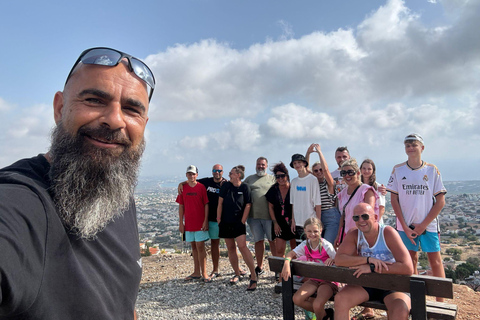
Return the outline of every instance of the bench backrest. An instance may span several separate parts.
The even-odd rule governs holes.
[[[433,296],[453,299],[453,291],[452,280],[448,278],[443,278],[428,276],[411,275],[413,276],[374,273],[364,274],[357,278],[353,276],[354,270],[342,267],[330,266],[322,266],[314,262],[308,262],[293,260],[291,264],[291,272],[295,275],[357,285],[376,288],[386,290],[391,290],[405,292],[411,292],[411,280],[418,280],[425,283],[425,294]],[[281,272],[284,264],[284,258],[276,257],[269,257],[269,262],[270,270],[276,272]]]

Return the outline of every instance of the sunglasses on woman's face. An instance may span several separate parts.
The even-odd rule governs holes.
[[[358,220],[359,222],[360,217],[365,221],[369,220],[370,216],[369,214],[364,214],[360,215],[356,215],[352,216],[353,221],[357,222]]]
[[[341,169],[340,174],[342,177],[347,175],[352,176],[354,176],[356,173],[356,171],[349,169],[351,170],[344,171],[346,170],[342,170]]]
[[[274,178],[278,179],[282,179],[286,177],[286,174],[278,174],[274,176],[276,177]]]

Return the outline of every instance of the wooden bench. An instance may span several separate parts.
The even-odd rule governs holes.
[[[316,263],[292,260],[291,269],[292,275],[295,275],[369,287],[386,290],[392,290],[410,293],[412,306],[411,310],[412,320],[424,320],[430,318],[449,320],[455,319],[457,314],[457,306],[453,304],[426,300],[426,295],[445,298],[453,298],[453,289],[452,280],[448,278],[441,278],[429,276],[380,274],[376,273],[364,274],[357,278],[353,276],[354,270],[346,268],[333,266],[329,267],[320,265]],[[282,292],[283,308],[283,320],[295,320],[293,298],[293,293],[298,289],[301,284],[294,282],[292,276],[288,281],[282,280],[282,283],[277,285],[274,290],[278,293]],[[285,261],[283,258],[275,257],[268,257],[271,272],[281,272]],[[386,310],[386,306],[378,301],[366,301],[362,306]]]

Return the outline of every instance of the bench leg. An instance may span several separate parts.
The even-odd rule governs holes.
[[[427,316],[426,307],[425,284],[423,281],[415,280],[411,279],[410,282],[411,304],[412,310],[411,308],[412,320],[426,320]]]
[[[286,320],[294,320],[295,318],[295,313],[293,299],[293,274],[287,281],[283,280],[282,281],[282,291],[283,313],[283,319]]]

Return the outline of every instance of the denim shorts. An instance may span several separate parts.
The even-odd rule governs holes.
[[[329,209],[321,211],[321,221],[323,225],[322,237],[328,241],[333,244],[337,235],[339,226],[340,219],[341,215],[338,208],[334,207]]]
[[[201,242],[209,240],[209,235],[208,231],[197,231],[193,232],[191,231],[187,231],[186,230],[185,235],[186,242]]]
[[[271,220],[248,218],[247,222],[248,222],[251,231],[254,237],[254,242],[256,242],[264,240],[266,235],[267,240],[271,241],[273,240],[272,235],[272,220]]]
[[[399,234],[408,250],[413,251],[419,251],[420,246],[423,252],[438,252],[441,250],[440,245],[440,241],[438,233],[434,232],[427,232],[424,234],[417,236],[414,240],[416,244],[414,246],[410,241],[404,231],[398,231]]]

